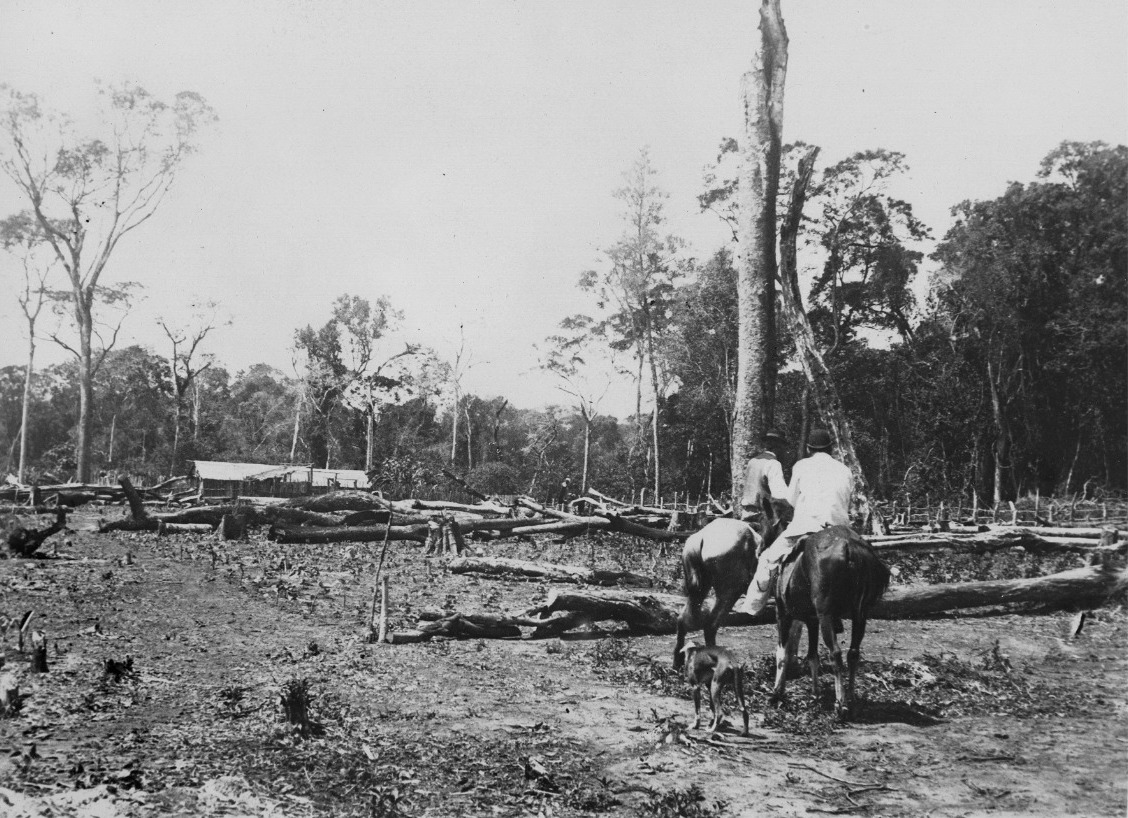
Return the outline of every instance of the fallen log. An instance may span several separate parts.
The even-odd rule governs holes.
[[[283,543],[299,543],[310,544],[340,542],[363,542],[382,541],[386,538],[392,540],[407,540],[426,543],[428,535],[428,526],[424,524],[405,526],[343,526],[333,527],[289,526],[276,524],[271,526],[268,532],[268,539]]]
[[[340,511],[357,511],[384,508],[384,503],[374,495],[366,491],[354,490],[340,490],[320,495],[296,498],[286,501],[285,506],[321,513]]]
[[[573,582],[604,586],[615,586],[621,584],[635,585],[648,587],[655,584],[650,577],[629,572],[594,569],[578,566],[563,565],[504,558],[485,558],[461,557],[450,561],[447,566],[453,574],[480,573],[492,575],[514,575],[565,582]]]
[[[1101,552],[1118,553],[1128,550],[1128,542],[1115,543],[1111,545],[1102,545],[1099,539],[1083,538],[1048,537],[1029,529],[1012,529],[965,535],[944,533],[901,536],[874,537],[867,540],[876,551],[883,554],[894,552],[916,554],[949,551],[981,554],[1019,547],[1036,554],[1091,553]]]
[[[402,644],[428,641],[437,636],[456,638],[518,638],[539,639],[557,636],[589,621],[583,614],[576,612],[566,612],[560,615],[542,619],[522,616],[483,614],[455,614],[423,611],[419,616],[420,621],[431,621],[435,623],[410,630],[389,634],[387,640],[390,644]],[[522,627],[534,629],[526,638],[521,631]],[[499,635],[487,637],[488,632]]]
[[[1099,606],[1128,587],[1128,576],[1122,567],[1090,566],[1036,578],[1013,580],[946,584],[918,587],[891,588],[870,614],[872,619],[902,619],[925,618],[954,610],[1012,605],[1028,605],[1047,610]],[[544,605],[528,610],[526,616],[573,611],[583,613],[592,621],[613,620],[625,622],[635,631],[657,634],[673,633],[684,602],[680,595],[587,589],[561,589],[553,593]],[[771,605],[755,617],[734,611],[724,619],[724,626],[769,624],[776,620]]]
[[[158,536],[165,536],[173,534],[209,534],[215,531],[215,526],[204,523],[171,523],[159,520],[157,530]]]

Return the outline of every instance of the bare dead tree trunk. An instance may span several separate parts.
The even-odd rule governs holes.
[[[590,451],[592,418],[591,413],[586,406],[581,406],[581,414],[584,421],[584,437],[583,460],[580,494],[586,494],[588,486],[588,479],[590,456]]]
[[[25,479],[29,448],[29,420],[35,349],[34,325],[29,325],[28,360],[25,375],[22,399],[20,437],[20,448],[17,478],[19,483],[23,484]]]
[[[93,371],[94,367],[91,339],[93,330],[93,320],[89,307],[84,303],[82,307],[76,308],[79,326],[80,340],[79,373],[79,409],[76,442],[77,482],[90,483],[94,403]],[[82,298],[83,303],[88,299]]]
[[[374,468],[374,445],[375,423],[375,408],[371,402],[366,408],[366,446],[365,469],[366,473],[371,472]]]
[[[296,451],[299,439],[300,421],[301,407],[303,399],[300,395],[296,403],[294,429],[292,438],[292,442],[290,454],[290,462],[293,463],[296,456]]]
[[[473,466],[472,439],[472,426],[469,405],[468,401],[464,408],[467,427],[466,434],[467,471],[471,470]]]
[[[871,502],[870,489],[853,446],[851,430],[845,415],[839,395],[823,358],[817,348],[813,332],[803,307],[798,281],[796,254],[796,239],[802,215],[802,211],[818,148],[812,148],[800,161],[788,211],[781,229],[781,289],[785,316],[802,364],[812,396],[821,416],[833,435],[841,458],[853,473],[855,484],[851,514],[864,528],[872,523],[879,533],[883,533],[883,525]]]
[[[775,300],[776,254],[776,197],[778,192],[784,92],[788,53],[788,40],[778,0],[762,0],[759,44],[751,70],[743,76],[744,132],[742,146],[742,165],[739,182],[741,206],[738,265],[738,367],[731,463],[733,497],[741,495],[745,464],[755,451],[756,443],[773,420],[776,375]]]
[[[997,508],[1004,500],[1003,486],[1006,464],[1009,459],[1010,432],[1000,392],[999,380],[1001,376],[997,368],[991,362],[991,352],[988,347],[986,366],[988,383],[997,437],[994,448],[994,487],[993,494],[994,504]]]

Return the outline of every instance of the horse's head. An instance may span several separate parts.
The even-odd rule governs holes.
[[[761,549],[765,549],[773,543],[792,520],[794,516],[794,509],[786,499],[772,497],[768,488],[766,475],[762,478],[761,503],[761,529],[760,533],[762,540]]]

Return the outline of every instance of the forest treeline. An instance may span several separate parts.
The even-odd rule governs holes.
[[[342,295],[323,326],[295,328],[293,373],[260,364],[238,372],[225,368],[221,352],[206,356],[206,324],[166,330],[170,347],[105,349],[94,370],[91,448],[94,468],[158,478],[186,471],[192,458],[370,469],[376,485],[397,496],[441,493],[444,467],[466,474],[469,482],[488,492],[551,495],[567,477],[576,491],[586,483],[612,495],[638,497],[641,489],[693,499],[728,491],[736,372],[737,298],[731,246],[700,260],[663,232],[663,195],[644,151],[616,195],[624,204],[624,235],[578,283],[593,298],[590,313],[568,317],[542,348],[545,372],[561,384],[561,404],[534,409],[513,407],[504,396],[463,393],[460,362],[392,340],[399,316],[391,302]],[[905,171],[903,155],[888,151],[863,151],[822,169],[812,188],[799,242],[809,317],[840,394],[860,460],[877,496],[1013,498],[1028,493],[1121,492],[1128,481],[1128,227],[1128,149],[1096,143],[1065,143],[1050,152],[1028,182],[1011,184],[995,199],[958,203],[953,226],[936,241],[907,204],[888,193],[889,181]],[[34,371],[29,394],[28,479],[65,479],[75,474],[79,360]],[[774,423],[795,443],[818,422],[782,322]],[[26,368],[0,368],[0,456],[8,473],[16,470]],[[723,171],[735,144],[728,139],[707,177],[701,207],[735,220],[735,184]],[[631,377],[638,388],[637,412],[622,420],[600,413],[599,398],[609,377]],[[29,225],[10,218],[4,225],[8,250],[27,250]],[[593,361],[612,354],[618,369],[601,376]],[[926,287],[919,282],[927,257],[933,261]]]

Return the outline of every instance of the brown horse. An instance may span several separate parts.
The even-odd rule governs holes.
[[[792,508],[786,500],[765,500],[761,532],[756,532],[750,524],[731,518],[717,518],[688,538],[683,549],[684,587],[686,603],[679,617],[672,666],[681,668],[684,658],[682,650],[687,633],[699,627],[703,629],[706,646],[714,646],[719,625],[749,585],[756,569],[758,554],[775,540],[791,518]],[[711,588],[715,593],[715,601],[706,612],[701,609]]]
[[[792,657],[789,647],[793,626],[805,624],[808,631],[808,659],[814,696],[819,700],[819,680],[818,638],[820,633],[834,660],[836,711],[840,717],[848,716],[853,706],[856,675],[868,613],[888,589],[890,571],[864,539],[847,526],[833,526],[809,535],[781,569],[775,596],[777,623],[776,678],[772,701],[778,704],[783,700],[786,669]],[[851,619],[850,647],[847,654],[848,678],[846,682],[838,637],[843,631],[843,619]]]

